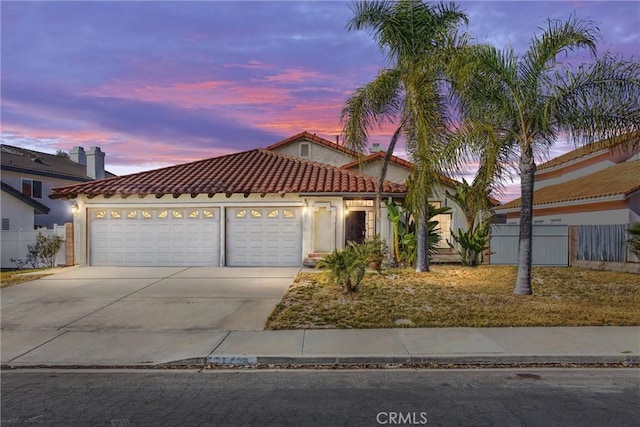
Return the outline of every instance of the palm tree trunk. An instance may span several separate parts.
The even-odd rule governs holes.
[[[379,218],[379,223],[381,224],[383,219],[381,215],[382,201],[382,195],[384,183],[387,174],[388,164],[393,153],[401,132],[402,124],[396,129],[393,135],[388,148],[385,156],[382,163],[379,177],[377,186],[376,197],[376,211]]]
[[[518,267],[514,294],[519,295],[530,295],[533,293],[531,283],[532,249],[532,233],[533,201],[534,181],[535,165],[531,145],[522,152],[520,159],[521,193],[521,209],[519,233]]]
[[[417,218],[418,222],[417,235],[417,249],[416,268],[416,272],[429,272],[428,237],[428,223],[429,219],[428,212],[428,201],[426,206],[420,208],[421,212],[419,218]]]

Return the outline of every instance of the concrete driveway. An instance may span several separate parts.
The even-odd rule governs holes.
[[[78,267],[54,275],[1,290],[2,363],[12,360],[43,345],[49,351],[56,345],[58,354],[79,341],[85,344],[93,340],[95,344],[88,350],[96,350],[100,347],[119,347],[119,340],[126,336],[128,352],[137,341],[160,338],[157,343],[147,343],[147,347],[163,347],[170,340],[172,347],[188,350],[198,346],[198,340],[206,337],[206,348],[210,348],[212,340],[222,339],[229,330],[262,330],[267,318],[292,282],[300,268],[147,267]],[[72,336],[76,337],[73,342],[64,342]]]

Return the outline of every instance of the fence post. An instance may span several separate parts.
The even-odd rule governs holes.
[[[70,223],[65,223],[65,246],[66,254],[65,265],[70,266],[75,265],[74,258],[74,234],[73,223],[69,222]]]
[[[568,262],[569,266],[573,266],[577,259],[578,243],[578,225],[570,225],[569,228],[569,258]]]

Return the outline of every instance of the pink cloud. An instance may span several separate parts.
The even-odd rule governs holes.
[[[113,81],[83,94],[87,95],[133,99],[141,101],[175,105],[182,108],[197,109],[234,105],[277,104],[286,102],[290,100],[286,90],[273,87],[267,87],[245,86],[235,82],[222,80],[212,80],[193,83],[186,83],[180,82],[165,86],[153,85],[148,85],[140,81],[131,80],[127,81]]]
[[[264,80],[269,82],[284,83],[298,83],[306,81],[323,79],[334,78],[334,76],[329,76],[313,71],[306,70],[300,69],[286,69],[281,73],[277,74],[266,77]]]

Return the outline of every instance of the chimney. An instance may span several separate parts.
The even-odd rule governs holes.
[[[86,163],[87,167],[87,175],[92,178],[97,179],[104,179],[105,177],[104,163],[105,153],[100,150],[100,147],[90,147],[86,155],[87,161]]]
[[[383,151],[381,148],[380,143],[372,143],[371,150],[370,148],[370,153],[373,153],[371,154],[378,152]]]
[[[86,165],[86,155],[83,147],[78,146],[74,146],[70,151],[70,159],[75,162],[81,165]]]

